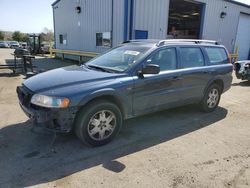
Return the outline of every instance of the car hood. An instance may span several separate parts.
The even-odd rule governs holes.
[[[73,65],[75,66],[70,66],[56,69],[42,73],[39,74],[32,77],[28,79],[23,83],[27,88],[36,93],[41,92],[43,92],[49,90],[54,90],[59,89],[65,87],[83,84],[89,85],[88,86],[97,84],[101,82],[102,83],[107,82],[123,75],[119,74],[111,73],[97,71],[88,69],[83,66],[79,66]]]

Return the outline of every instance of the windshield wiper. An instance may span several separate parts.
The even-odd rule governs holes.
[[[117,71],[110,69],[106,68],[93,65],[87,65],[85,64],[86,67],[92,69],[101,70],[102,72],[106,72],[113,73],[117,72]]]

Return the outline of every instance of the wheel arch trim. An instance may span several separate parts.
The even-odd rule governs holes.
[[[203,92],[205,95],[205,93],[210,86],[215,83],[216,84],[217,84],[223,88],[220,89],[222,89],[221,93],[223,93],[224,87],[224,83],[223,79],[219,76],[218,76],[214,78],[209,81],[206,86]]]
[[[106,88],[108,89],[101,89],[93,92],[83,98],[82,99],[79,104],[78,106],[81,107],[83,107],[89,103],[95,100],[99,99],[103,99],[114,103],[118,106],[121,111],[123,118],[126,119],[129,117],[132,112],[132,108],[131,104],[126,101],[129,100],[126,96],[119,92],[118,94],[114,89],[110,88]]]

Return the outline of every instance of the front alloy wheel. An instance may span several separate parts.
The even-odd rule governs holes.
[[[87,105],[78,112],[75,123],[75,130],[76,134],[80,140],[86,144],[94,146],[100,146],[106,144],[112,140],[118,133],[122,125],[122,115],[119,108],[114,104],[108,101],[100,100],[95,101]]]
[[[88,133],[90,137],[94,140],[100,141],[103,140],[107,139],[108,137],[112,135],[113,131],[115,130],[116,124],[116,117],[113,112],[112,112],[108,110],[102,110],[93,115],[90,119],[90,120],[88,124]]]

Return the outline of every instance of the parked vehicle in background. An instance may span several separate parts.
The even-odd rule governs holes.
[[[8,45],[10,48],[10,41],[5,41]]]
[[[35,125],[41,125],[51,130],[61,132],[69,132],[73,130],[82,142],[95,146],[103,145],[111,141],[117,134],[121,128],[123,120],[169,108],[195,103],[199,105],[204,112],[212,112],[217,108],[222,93],[226,91],[231,87],[233,66],[230,62],[228,53],[224,46],[218,44],[214,41],[190,40],[138,40],[127,42],[99,56],[80,66],[71,66],[57,69],[39,74],[24,81],[22,86],[16,88],[21,107],[28,117],[32,119]]]
[[[243,61],[238,61],[235,63],[235,67],[236,77],[239,79],[245,80],[249,80],[250,82],[250,60],[247,60]]]
[[[20,47],[20,44],[16,41],[11,41],[10,44],[10,48],[16,48]]]
[[[27,42],[20,42],[20,47],[24,49],[27,49],[28,47]]]
[[[50,44],[48,43],[42,43],[41,45],[41,49],[42,53],[47,54],[45,53],[50,53]]]
[[[9,48],[9,46],[7,42],[1,41],[0,42],[0,48]]]

